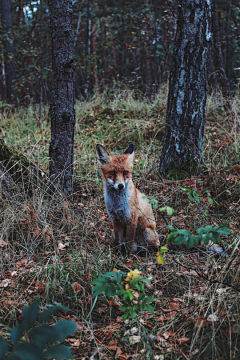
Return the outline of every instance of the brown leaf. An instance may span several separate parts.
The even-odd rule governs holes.
[[[178,310],[179,308],[180,310],[180,303],[176,301],[171,301],[169,304],[170,308]]]
[[[81,285],[77,282],[75,282],[72,284],[72,288],[74,292],[75,293],[76,293],[80,292],[82,288],[81,289]]]
[[[190,340],[190,338],[183,337],[178,339],[177,340],[180,345],[182,345]]]
[[[24,256],[22,259],[15,263],[17,264],[14,265],[18,268],[21,267],[25,265],[27,265],[28,261]]]
[[[8,245],[9,243],[1,239],[0,242],[0,247],[3,247]]]
[[[5,279],[1,281],[0,282],[0,287],[6,287],[10,285],[12,281],[11,279]]]

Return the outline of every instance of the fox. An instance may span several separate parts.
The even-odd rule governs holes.
[[[133,182],[132,177],[134,154],[134,144],[129,145],[124,154],[116,156],[110,155],[102,145],[96,144],[96,150],[97,158],[101,168],[103,183],[104,196],[107,212],[113,224],[113,233],[112,235],[115,247],[123,253],[131,254],[145,249],[150,246],[156,248],[160,247],[159,237],[156,231],[156,223],[152,207],[147,197],[136,188]]]

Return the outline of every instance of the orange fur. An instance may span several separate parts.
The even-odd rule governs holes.
[[[109,155],[105,149],[101,145],[97,145],[96,150],[102,173],[103,179],[105,201],[108,213],[113,223],[114,228],[113,233],[113,237],[116,246],[120,246],[131,252],[136,250],[137,246],[144,249],[147,245],[158,247],[159,243],[158,235],[156,232],[156,224],[153,212],[152,207],[147,198],[143,198],[144,194],[139,191],[134,185],[132,180],[133,160],[134,155],[133,148],[131,144],[123,155],[115,156]]]

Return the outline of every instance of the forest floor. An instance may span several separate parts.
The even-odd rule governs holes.
[[[70,309],[69,314],[59,313],[54,320],[65,318],[72,319],[78,324],[76,333],[65,342],[72,350],[74,359],[215,359],[240,359],[240,252],[239,220],[240,216],[240,127],[240,97],[234,97],[231,110],[225,110],[220,96],[214,95],[208,98],[204,148],[205,165],[198,177],[187,174],[169,174],[168,178],[159,177],[158,164],[164,132],[167,99],[165,91],[160,92],[152,104],[144,99],[134,100],[132,92],[124,91],[109,99],[106,95],[97,97],[90,102],[77,102],[76,109],[74,191],[73,202],[63,198],[56,203],[49,198],[47,186],[30,184],[13,188],[11,196],[0,198],[0,245],[2,255],[0,261],[0,325],[1,335],[8,337],[10,327],[22,319],[22,309],[39,296],[43,308],[48,304],[61,303]],[[143,192],[159,203],[155,213],[161,245],[167,244],[168,223],[179,229],[186,229],[195,235],[201,226],[214,225],[223,225],[231,229],[231,236],[221,236],[222,245],[229,256],[212,256],[202,247],[189,250],[182,246],[169,246],[169,250],[164,256],[167,266],[151,265],[143,267],[142,275],[152,281],[146,288],[147,295],[155,297],[155,313],[139,312],[136,318],[124,320],[119,309],[121,298],[113,300],[109,303],[105,297],[93,298],[91,281],[114,268],[127,272],[157,261],[156,252],[150,251],[144,256],[119,257],[114,250],[111,237],[112,227],[105,208],[100,171],[96,161],[95,146],[99,142],[112,153],[121,154],[131,142],[135,144],[134,183]],[[0,117],[1,135],[7,145],[17,149],[41,168],[47,171],[50,128],[47,109],[43,109],[41,121],[39,118],[39,108],[32,106],[12,114],[6,110]],[[162,216],[158,208],[169,206],[175,210],[173,215]]]

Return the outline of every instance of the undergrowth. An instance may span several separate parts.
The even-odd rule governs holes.
[[[22,186],[20,192],[16,186],[9,196],[2,196],[0,202],[0,244],[2,255],[0,259],[1,276],[0,285],[0,321],[2,334],[8,338],[9,328],[22,318],[22,309],[39,295],[43,304],[60,303],[72,309],[68,318],[74,320],[78,326],[77,333],[66,340],[76,359],[128,359],[237,359],[240,355],[239,263],[239,218],[240,214],[239,197],[240,190],[239,181],[240,172],[239,135],[240,98],[233,99],[231,111],[225,111],[221,97],[214,95],[208,98],[204,148],[205,165],[200,175],[183,179],[159,178],[157,166],[164,134],[164,123],[166,111],[166,91],[160,92],[154,101],[135,100],[133,93],[127,91],[116,94],[114,98],[108,99],[104,95],[96,97],[90,102],[77,102],[76,107],[76,120],[74,169],[74,194],[72,203],[63,197],[56,202],[49,198],[47,185],[42,184],[31,188],[31,194]],[[144,258],[136,255],[126,258],[120,257],[115,253],[111,237],[112,227],[107,214],[103,198],[101,177],[96,161],[95,146],[99,142],[113,153],[119,154],[131,143],[135,143],[134,183],[148,196],[158,201],[158,208],[169,206],[175,210],[174,215],[165,215],[156,208],[155,213],[161,245],[165,245],[169,231],[167,225],[196,234],[198,229],[208,225],[229,227],[232,232],[231,236],[220,236],[228,257],[217,257],[209,254],[203,245],[189,251],[183,247],[172,246],[164,256],[166,265],[162,266],[147,264],[156,262],[157,254],[149,251]],[[50,133],[47,108],[39,125],[38,107],[32,106],[12,114],[4,112],[1,116],[1,136],[8,146],[16,148],[41,168],[47,170]],[[115,268],[126,273],[135,269],[142,269],[143,276],[152,282],[146,285],[146,296],[155,297],[154,314],[146,310],[134,318],[122,319],[120,308],[123,304],[115,299],[109,302],[103,297],[93,298],[91,282]]]

